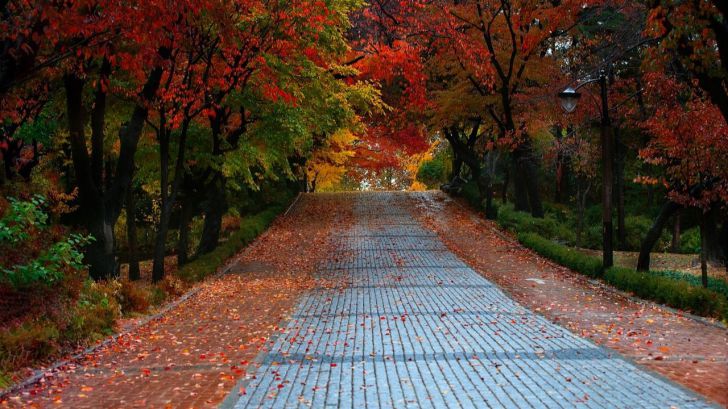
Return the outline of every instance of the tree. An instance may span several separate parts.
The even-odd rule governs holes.
[[[672,59],[671,63],[676,63],[696,80],[697,84],[711,101],[719,110],[724,119],[728,121],[728,3],[720,0],[698,1],[650,0],[647,4],[650,8],[647,30],[649,35],[660,40],[658,47],[655,47],[652,54],[653,60],[661,62]]]
[[[660,182],[668,188],[668,200],[643,242],[637,269],[649,270],[649,254],[669,218],[682,208],[698,208],[703,214],[702,234],[712,236],[703,248],[710,260],[722,260],[725,256],[716,236],[708,229],[715,229],[716,222],[712,218],[707,224],[704,220],[714,214],[714,209],[728,203],[728,126],[719,108],[700,93],[696,93],[687,83],[681,82],[660,72],[654,72],[647,76],[646,87],[656,109],[642,125],[652,137],[647,146],[640,151],[640,157],[648,163],[662,168],[664,176],[658,180],[643,178],[644,182],[651,183]]]

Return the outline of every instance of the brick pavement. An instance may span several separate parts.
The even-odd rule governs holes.
[[[698,408],[711,406],[703,398],[624,359],[618,354],[572,333],[523,307],[449,251],[435,233],[415,221],[409,195],[392,193],[365,193],[350,196],[354,204],[355,224],[336,236],[337,249],[319,271],[319,277],[337,284],[314,289],[302,298],[289,322],[255,373],[244,377],[224,402],[223,407],[365,407],[371,408],[434,407],[656,407]]]

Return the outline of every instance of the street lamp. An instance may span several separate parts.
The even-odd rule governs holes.
[[[561,102],[561,105],[565,112],[570,113],[574,111],[581,95],[581,94],[571,87],[566,87],[563,91],[558,93],[558,96]]]
[[[572,113],[575,109],[580,96],[578,89],[590,83],[599,82],[601,94],[601,148],[603,168],[602,177],[603,187],[602,204],[603,226],[603,268],[606,269],[613,266],[613,242],[612,211],[612,191],[614,176],[614,143],[609,112],[607,93],[607,80],[606,75],[602,74],[599,77],[587,80],[583,82],[574,88],[568,87],[558,93],[562,108],[568,113]]]

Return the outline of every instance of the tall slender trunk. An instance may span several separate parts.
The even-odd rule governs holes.
[[[591,183],[584,180],[580,180],[577,185],[576,199],[577,205],[577,215],[576,238],[576,246],[579,247],[582,245],[582,238],[584,227],[584,222],[586,205],[586,201],[591,187]]]
[[[228,208],[225,189],[225,181],[223,175],[218,175],[211,184],[206,203],[205,215],[205,219],[200,241],[197,252],[198,255],[209,253],[217,247],[222,227],[222,219]]]
[[[178,267],[185,265],[188,261],[189,237],[190,225],[193,214],[193,202],[190,197],[185,197],[182,203],[180,214],[179,235],[177,246],[177,263]]]
[[[154,282],[161,280],[164,275],[164,260],[166,253],[166,240],[171,212],[171,206],[169,206],[169,185],[168,181],[169,175],[169,136],[164,124],[164,120],[160,120],[160,125],[158,143],[159,147],[160,163],[160,203],[161,213],[155,240],[155,245],[153,259],[153,272],[152,276]]]
[[[166,154],[162,154],[163,148],[160,140],[160,155],[162,174],[160,180],[160,184],[162,188],[162,202],[159,226],[156,239],[152,273],[153,282],[158,282],[164,277],[165,271],[164,267],[166,248],[166,239],[169,229],[172,212],[185,172],[184,166],[187,134],[191,119],[188,115],[182,123],[178,137],[178,147],[175,164],[174,178],[171,184],[168,183],[169,147],[169,139],[170,135],[166,133]]]
[[[621,140],[621,135],[619,126],[614,127],[616,159],[615,164],[615,178],[614,183],[616,199],[617,215],[617,240],[619,249],[626,250],[627,244],[626,245],[625,206],[625,186],[624,179],[626,150],[624,145]]]
[[[505,166],[504,176],[502,189],[501,194],[501,196],[503,203],[507,203],[507,194],[510,181],[510,177],[511,173],[510,168],[509,166]]]
[[[708,220],[705,215],[701,215],[700,227],[701,247],[700,255],[701,269],[701,282],[703,287],[707,289],[708,283],[707,258],[707,254],[708,250],[706,233],[707,231]]]
[[[679,212],[674,215],[672,236],[671,245],[671,250],[674,254],[680,251],[680,247],[681,221],[680,213]]]
[[[530,208],[528,200],[528,194],[526,188],[525,175],[521,167],[519,162],[514,156],[512,166],[514,201],[514,208],[518,211],[529,212]]]
[[[129,274],[129,280],[135,281],[140,279],[140,271],[137,250],[137,243],[136,224],[135,220],[136,210],[135,201],[132,187],[129,187],[126,197],[127,227],[127,242],[128,252]]]

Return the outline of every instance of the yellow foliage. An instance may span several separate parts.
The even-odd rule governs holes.
[[[416,180],[414,180],[408,189],[410,191],[424,191],[428,190],[428,187],[423,183]]]
[[[307,176],[312,188],[319,191],[334,190],[346,172],[349,159],[355,155],[353,144],[359,139],[348,129],[340,129],[328,138],[323,146],[315,149],[307,166]]]
[[[429,149],[423,153],[411,156],[405,159],[404,167],[408,175],[411,175],[412,181],[413,181],[408,190],[413,191],[420,191],[427,190],[427,186],[416,180],[416,176],[421,164],[432,159],[441,141],[437,139],[431,143]]]

